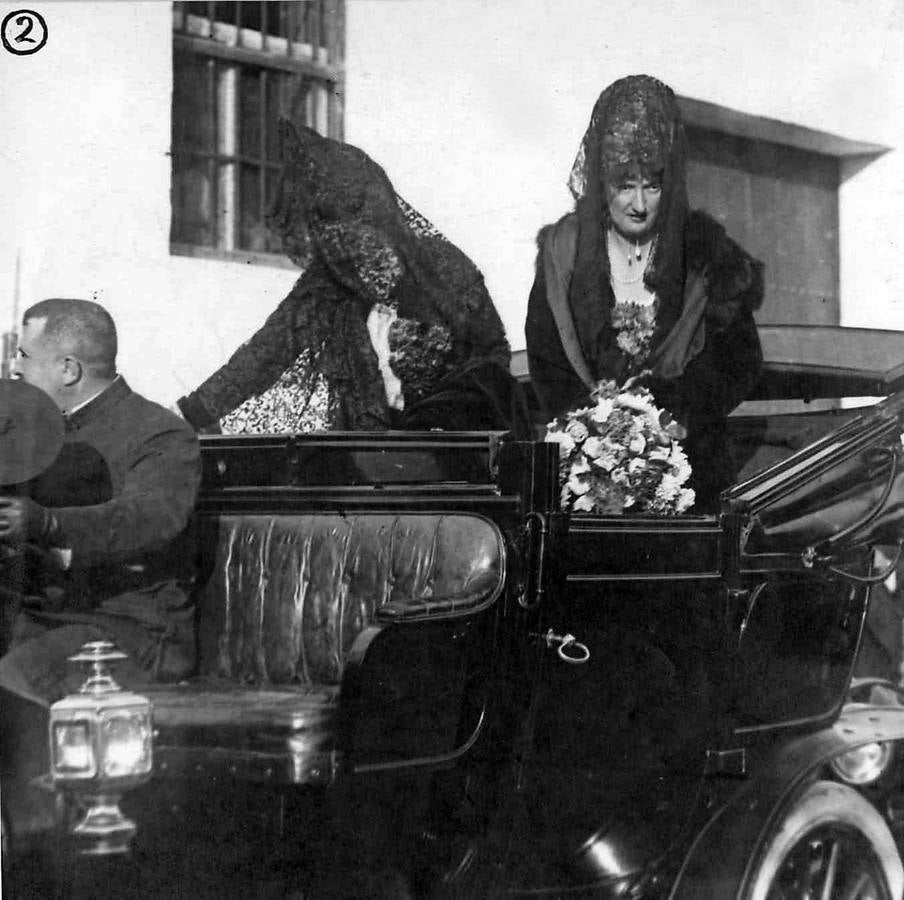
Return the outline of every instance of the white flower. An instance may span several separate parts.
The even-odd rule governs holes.
[[[642,434],[636,434],[631,439],[628,446],[631,453],[638,455],[642,454],[646,448],[647,441]]]
[[[593,465],[594,465],[607,472],[611,472],[618,464],[618,456],[609,449],[600,456],[593,460]]]
[[[585,494],[576,498],[572,506],[574,511],[593,512],[595,505],[595,498],[589,493],[585,493]]]
[[[597,402],[595,406],[591,408],[589,414],[592,421],[597,424],[601,425],[605,424],[614,408],[614,403],[612,399],[608,398],[600,398]]]
[[[565,430],[576,443],[580,443],[590,435],[586,425],[582,422],[577,420],[572,420],[567,425]]]
[[[606,446],[603,439],[597,436],[590,436],[584,442],[582,446],[583,453],[589,458],[594,461],[606,452]]]
[[[677,497],[681,488],[681,482],[672,474],[668,473],[664,473],[661,481],[656,490],[655,497],[657,501],[661,501],[665,506]]]
[[[575,448],[575,443],[571,436],[562,431],[548,430],[546,437],[546,441],[550,442],[559,443],[560,457],[569,455]],[[551,424],[548,429],[552,428]]]
[[[691,468],[686,455],[677,442],[673,442],[669,457],[669,463],[676,471],[676,475],[682,483],[690,477],[691,473]]]
[[[567,483],[567,487],[574,495],[579,496],[585,494],[590,490],[591,484],[590,479],[582,479],[573,473],[568,479]]]
[[[675,506],[674,511],[679,514],[684,512],[692,506],[695,500],[695,491],[692,489],[682,489],[681,494]]]
[[[670,460],[671,448],[669,444],[665,446],[656,444],[648,453],[648,459],[670,465]]]

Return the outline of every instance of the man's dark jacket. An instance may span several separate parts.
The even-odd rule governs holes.
[[[106,390],[68,417],[66,441],[95,448],[107,464],[110,496],[105,502],[52,509],[61,529],[56,544],[72,553],[66,572],[45,574],[43,592],[48,600],[46,615],[58,625],[68,621],[101,624],[154,677],[177,678],[189,673],[194,661],[193,611],[189,593],[196,559],[190,524],[200,480],[200,454],[196,433],[178,416],[133,392],[120,375]]]

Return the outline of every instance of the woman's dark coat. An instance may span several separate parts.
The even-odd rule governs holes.
[[[653,374],[646,382],[659,405],[669,410],[689,430],[684,445],[694,471],[692,485],[697,492],[697,509],[713,507],[720,491],[730,485],[735,477],[726,435],[726,415],[749,394],[758,379],[762,358],[753,312],[761,303],[763,291],[762,265],[728,237],[723,227],[703,212],[689,213],[684,230],[684,292],[661,292],[651,359]],[[532,384],[544,414],[549,420],[590,402],[588,380],[614,379],[618,384],[634,373],[632,362],[618,347],[610,313],[615,301],[609,285],[607,297],[577,300],[571,291],[567,301],[579,353],[586,365],[583,379],[566,347],[549,301],[550,268],[557,268],[567,296],[568,277],[573,270],[578,227],[576,215],[571,214],[540,232],[536,277],[530,295],[526,327],[527,351]],[[703,314],[688,325],[681,317],[696,295]]]

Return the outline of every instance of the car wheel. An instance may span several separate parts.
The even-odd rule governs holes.
[[[809,786],[798,799],[767,844],[758,862],[746,896],[751,900],[805,900],[809,898],[824,898],[834,900],[897,900],[904,895],[904,869],[894,841],[886,824],[877,811],[856,791],[848,786],[828,781],[818,781]]]

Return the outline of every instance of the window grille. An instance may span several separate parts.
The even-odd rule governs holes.
[[[193,253],[206,250],[215,255],[281,252],[279,240],[266,226],[265,215],[275,196],[281,172],[277,119],[282,115],[339,140],[343,135],[344,57],[344,0],[299,0],[295,2],[177,2],[173,4],[172,195],[171,244],[174,252]]]

